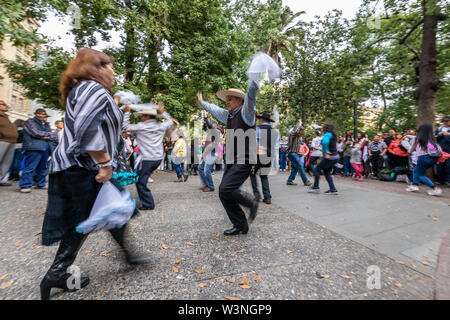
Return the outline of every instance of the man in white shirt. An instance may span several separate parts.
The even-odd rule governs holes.
[[[315,133],[315,137],[312,141],[311,148],[312,146],[312,149],[310,161],[310,166],[314,171],[315,162],[322,157],[321,134],[321,132],[317,130]]]
[[[131,132],[135,134],[140,154],[143,160],[138,171],[139,180],[136,184],[137,190],[142,204],[139,210],[153,210],[155,206],[154,199],[150,190],[147,186],[147,182],[153,171],[157,169],[164,158],[163,138],[165,131],[169,129],[174,123],[172,119],[168,113],[164,112],[164,105],[160,103],[158,110],[154,109],[143,110],[137,113],[141,116],[141,121],[137,124],[130,124],[130,107],[127,105],[124,109],[123,129]],[[162,122],[157,120],[157,114],[166,120]]]

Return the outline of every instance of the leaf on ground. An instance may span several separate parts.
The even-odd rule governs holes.
[[[85,250],[86,255],[87,254],[90,254],[92,252],[89,250]]]
[[[172,267],[173,271],[173,272],[178,273],[179,271],[180,270],[176,267]]]
[[[187,245],[192,246],[196,246],[194,243],[190,242],[185,242]]]
[[[245,273],[240,274],[244,277],[247,277],[247,274]]]
[[[239,286],[243,289],[249,289],[252,287],[249,285],[241,285]]]
[[[205,273],[205,271],[201,269],[195,269],[194,271],[199,274],[201,274]]]
[[[6,278],[9,274],[10,273],[7,273],[1,276],[0,277],[0,281]]]
[[[400,264],[405,265],[405,262],[399,260],[395,260],[396,263]]]
[[[236,253],[243,253],[244,251],[244,249],[243,249],[236,251]]]
[[[426,261],[422,261],[422,264],[424,265],[428,265],[430,264]]]
[[[377,244],[373,243],[375,244],[372,244],[373,247],[377,247]]]
[[[136,235],[136,233],[130,233],[127,235],[132,236]]]
[[[404,286],[400,283],[395,283],[394,286],[401,288]]]
[[[230,283],[234,283],[235,281],[231,279],[226,279],[226,281]]]
[[[259,282],[260,280],[259,276],[256,274],[253,279],[255,282]]]
[[[440,219],[436,216],[434,217],[433,218],[434,221],[438,221]]]
[[[199,286],[201,288],[207,287],[208,285],[204,283],[200,283]]]
[[[243,278],[239,283],[239,285],[242,285],[240,286],[245,285],[250,285],[250,284],[247,278]]]
[[[214,280],[220,280],[220,278],[216,277],[215,276]]]
[[[169,246],[163,243],[162,246],[163,249],[168,249],[169,247]]]
[[[102,256],[109,257],[111,256],[111,254],[103,253],[101,253]]]
[[[346,279],[350,279],[353,277],[344,274],[339,276],[343,277],[342,278]]]
[[[103,286],[100,290],[100,294],[102,295],[104,291],[104,290]]]
[[[291,250],[286,250],[286,253],[290,254],[294,252]]]
[[[175,262],[176,264],[180,264],[181,261],[178,259],[176,259]]]
[[[236,297],[224,296],[225,299],[230,300],[241,300],[241,299]]]
[[[330,278],[330,275],[324,274],[322,275],[321,273],[320,278],[325,278],[326,279]]]
[[[13,244],[16,246],[19,245],[21,241],[19,241],[21,240],[17,241]]]
[[[38,249],[42,248],[42,245],[38,245],[37,247],[36,245],[36,249]]]
[[[5,285],[1,287],[0,288],[1,289],[5,289],[11,286],[14,281],[15,280],[12,280],[10,281]]]
[[[185,261],[185,258],[181,257],[181,260],[184,261]]]

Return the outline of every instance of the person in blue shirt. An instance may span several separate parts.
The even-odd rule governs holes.
[[[319,184],[321,171],[323,170],[326,179],[329,185],[329,190],[325,192],[325,194],[332,195],[337,195],[338,193],[335,187],[332,177],[331,173],[334,166],[339,160],[339,155],[337,151],[337,135],[334,128],[333,124],[329,123],[325,123],[322,128],[322,131],[324,134],[321,141],[323,157],[318,165],[314,167],[314,178],[315,176],[314,184],[308,190],[308,192],[313,193],[319,193],[320,191]]]

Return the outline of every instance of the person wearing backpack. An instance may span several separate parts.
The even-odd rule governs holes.
[[[427,170],[437,164],[439,158],[442,154],[442,149],[437,143],[436,139],[433,133],[433,127],[431,123],[424,123],[418,128],[417,135],[409,152],[416,151],[418,157],[416,166],[413,172],[413,184],[406,189],[406,191],[411,192],[419,191],[419,183],[421,182],[432,188],[428,192],[429,195],[438,196],[442,194],[442,190],[433,183],[426,175]]]
[[[372,166],[373,175],[372,179],[378,179],[379,172],[382,168],[383,164],[383,158],[387,151],[387,146],[382,140],[381,142],[381,138],[379,135],[375,135],[374,140],[370,143],[368,147],[368,151],[370,162]]]

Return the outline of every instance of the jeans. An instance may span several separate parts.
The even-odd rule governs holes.
[[[48,146],[46,151],[25,151],[25,166],[23,170],[20,178],[19,187],[22,189],[30,189],[33,185],[33,180],[35,180],[37,187],[44,187],[46,184],[46,175],[48,166],[49,150]],[[35,179],[32,178],[36,170],[36,175]]]
[[[437,163],[437,158],[430,157],[429,155],[418,156],[417,164],[413,172],[413,184],[418,186],[420,182],[422,182],[431,188],[435,188],[435,184],[426,176],[426,171]]]
[[[297,173],[299,173],[304,184],[305,183],[309,180],[308,179],[305,172],[304,165],[304,156],[301,156],[295,153],[289,153],[288,157],[292,164],[292,170],[290,175],[288,179],[288,182],[292,182],[295,180]]]
[[[136,184],[137,189],[139,197],[141,201],[142,206],[148,208],[154,208],[155,206],[154,199],[152,195],[151,190],[147,187],[147,183],[149,178],[155,169],[156,170],[158,168],[162,160],[143,160],[141,166],[141,167],[138,171],[139,180]]]
[[[272,168],[276,170],[279,170],[280,167],[279,162],[280,152],[279,154],[279,149],[275,149],[274,152],[274,156],[272,160]]]
[[[354,170],[352,166],[351,165],[350,161],[351,157],[347,156],[345,156],[344,159],[344,175],[347,176],[353,176],[354,172]]]
[[[323,169],[324,173],[324,174],[327,181],[329,185],[330,190],[336,190],[333,181],[331,174],[331,172],[334,166],[338,161],[337,159],[335,160],[328,159],[324,158],[322,158],[320,162],[317,166],[314,167],[314,174],[315,178],[314,183],[314,188],[319,188],[320,174]]]
[[[204,158],[200,164],[198,168],[201,181],[205,185],[209,188],[213,190],[215,189],[213,180],[212,175],[212,171],[214,163],[215,158],[214,153],[211,153]]]
[[[183,174],[183,170],[184,172],[182,165],[183,167],[182,163],[185,158],[186,157],[178,157],[174,156],[173,158],[173,162],[172,163],[175,170],[178,178],[181,178]]]
[[[287,153],[283,153],[285,152],[281,153],[280,154],[280,170],[286,170],[287,162]]]

